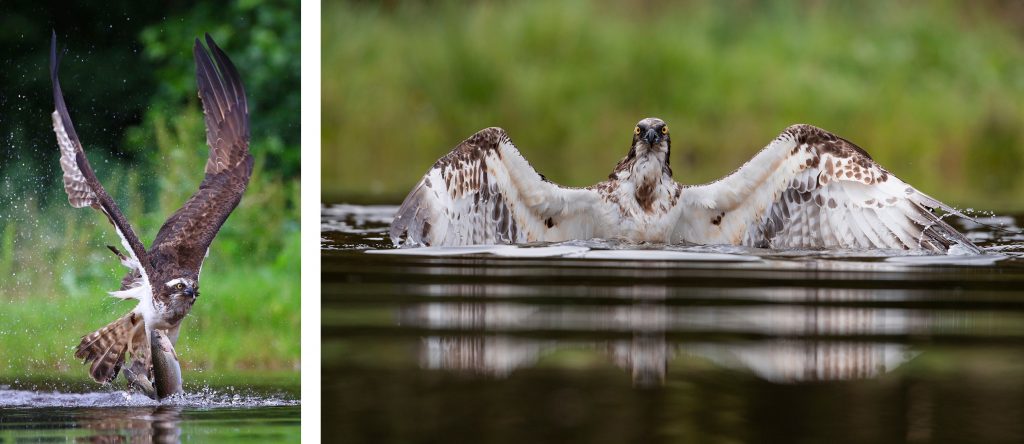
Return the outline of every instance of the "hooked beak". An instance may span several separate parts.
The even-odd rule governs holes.
[[[183,293],[184,295],[195,298],[194,297],[196,296],[196,293],[194,289],[192,288],[186,288]]]
[[[654,146],[653,145],[657,140],[659,136],[657,132],[652,127],[646,130],[642,138],[650,145]]]

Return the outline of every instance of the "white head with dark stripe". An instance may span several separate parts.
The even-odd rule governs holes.
[[[199,296],[198,282],[190,277],[180,277],[169,280],[165,282],[163,288],[160,289],[158,298],[171,302],[176,305],[184,305],[190,307]]]

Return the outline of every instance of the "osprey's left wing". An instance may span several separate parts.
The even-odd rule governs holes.
[[[70,117],[58,79],[58,64],[56,35],[54,31],[51,42],[51,50],[50,71],[56,110],[52,114],[53,126],[61,153],[60,163],[63,173],[64,186],[71,205],[76,208],[90,206],[101,211],[114,226],[122,241],[123,245],[129,252],[147,281],[150,266],[147,256],[147,252],[116,203],[105,190],[97,178],[87,159]]]
[[[461,143],[445,156],[439,159],[408,195],[395,216],[390,229],[390,236],[395,245],[424,246],[454,246],[480,244],[536,242],[591,238],[600,227],[599,214],[604,206],[595,190],[562,187],[548,181],[533,169],[501,128],[488,128],[480,131]]]
[[[240,76],[232,63],[207,33],[206,39],[212,58],[196,38],[194,49],[198,90],[203,106],[210,155],[205,169],[205,176],[197,192],[163,224],[154,241],[150,253],[154,263],[170,261],[188,270],[198,273],[209,247],[222,225],[239,202],[247,186],[253,167],[253,159],[248,150],[250,133],[247,103]]]
[[[865,151],[848,141],[821,129],[808,125],[795,125],[788,128],[749,162],[732,174],[717,182],[685,189],[681,201],[685,206],[677,228],[677,237],[711,243],[739,244],[758,247],[795,248],[904,249],[946,252],[951,246],[958,245],[967,251],[979,253],[979,249],[932,211],[938,208],[948,213],[959,213],[905,183],[875,163]]]

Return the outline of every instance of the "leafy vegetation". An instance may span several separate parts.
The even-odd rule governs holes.
[[[116,96],[86,105],[75,97],[75,88],[87,74],[78,62],[91,60],[87,50],[66,59],[62,67],[70,80],[64,87],[74,121],[98,176],[117,201],[145,244],[151,242],[163,221],[198,189],[207,155],[201,105],[195,93],[192,39],[207,30],[236,63],[246,87],[253,130],[250,148],[257,162],[246,194],[213,243],[203,269],[202,296],[184,322],[177,350],[188,380],[199,371],[206,379],[239,374],[260,378],[271,373],[297,383],[300,357],[299,151],[298,62],[299,35],[297,2],[241,0],[227,4],[200,4],[141,27],[137,34],[146,61],[125,77],[155,75],[155,84],[135,126],[104,128],[101,114],[89,111],[120,107]],[[72,355],[79,338],[130,310],[135,304],[104,296],[107,291],[116,290],[125,270],[104,245],[120,245],[116,233],[98,212],[68,206],[59,178],[58,153],[51,129],[44,140],[28,142],[23,154],[26,165],[39,165],[48,172],[37,177],[7,168],[0,195],[8,205],[0,220],[0,299],[5,307],[0,318],[0,377],[30,377],[56,373],[86,379],[87,373]],[[124,140],[113,147],[91,144],[92,139],[108,140],[111,131]],[[39,115],[47,124],[53,99]]]
[[[652,114],[668,121],[674,138],[672,165],[678,181],[700,184],[734,170],[791,123],[810,123],[840,134],[867,149],[884,166],[903,179],[948,203],[1007,211],[1023,209],[1024,124],[1024,42],[1020,17],[1006,2],[698,2],[525,1],[509,2],[367,4],[362,2],[328,2],[322,9],[322,178],[324,200],[399,201],[434,161],[477,129],[502,125],[536,168],[554,181],[578,187],[600,181],[626,152],[633,123]]]

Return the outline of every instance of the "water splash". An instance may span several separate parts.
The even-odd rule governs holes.
[[[986,215],[970,219],[951,220],[974,242],[981,246],[986,255],[978,256],[954,245],[946,255],[937,255],[921,251],[889,250],[807,250],[795,249],[777,250],[725,245],[667,245],[596,239],[524,245],[490,245],[459,247],[433,247],[410,249],[393,249],[385,234],[397,207],[386,205],[365,206],[343,204],[322,206],[321,245],[324,250],[364,250],[372,254],[446,257],[453,256],[487,256],[507,258],[550,258],[643,261],[732,262],[770,262],[785,267],[787,261],[830,260],[885,263],[891,266],[924,266],[928,265],[989,266],[1001,261],[1024,259],[1024,239],[1015,217]]]
[[[762,260],[758,256],[702,251],[688,251],[664,249],[647,249],[621,248],[613,242],[607,242],[602,249],[594,249],[587,247],[560,243],[542,246],[487,245],[458,247],[426,247],[411,249],[396,249],[366,250],[367,253],[376,254],[427,256],[441,257],[446,256],[483,255],[512,258],[565,258],[619,260],[723,262],[745,262]]]
[[[364,206],[345,204],[322,206],[321,213],[321,231],[333,231],[352,234],[386,233],[389,225],[398,209],[398,206],[380,205]]]
[[[206,387],[194,391],[172,396],[161,401],[155,401],[140,393],[133,394],[123,391],[72,393],[57,391],[45,391],[12,389],[8,386],[0,386],[0,408],[72,408],[95,407],[135,407],[168,406],[209,409],[220,408],[249,408],[291,406],[299,405],[299,401],[275,395],[261,395],[250,393],[239,393],[229,390],[221,391]]]

